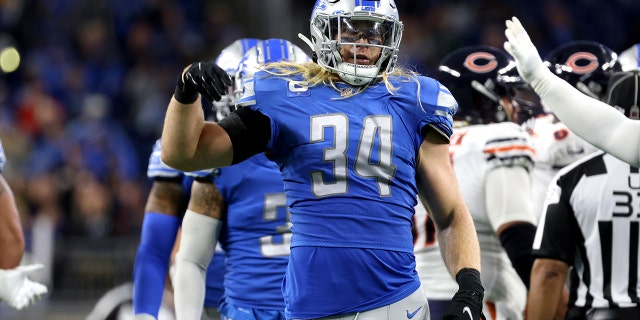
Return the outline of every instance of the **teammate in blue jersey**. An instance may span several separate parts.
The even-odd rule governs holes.
[[[244,84],[244,94],[239,103],[244,106],[217,123],[204,121],[199,95],[216,100],[231,81],[222,69],[211,63],[194,63],[184,69],[168,107],[163,130],[162,160],[183,170],[230,166],[264,151],[277,163],[281,172],[292,224],[291,254],[283,283],[286,319],[427,319],[429,312],[427,299],[415,269],[411,226],[418,193],[423,197],[436,224],[445,262],[459,285],[444,319],[477,319],[481,317],[483,290],[480,278],[479,247],[474,225],[461,195],[449,161],[448,144],[457,105],[451,93],[436,81],[395,67],[403,27],[393,0],[318,0],[310,18],[312,44],[317,62],[301,64],[283,62],[269,65]]]
[[[177,258],[176,277],[179,281],[175,293],[177,319],[197,319],[202,298],[203,272],[218,239],[226,255],[227,271],[225,278],[225,297],[219,308],[224,318],[239,320],[284,320],[285,304],[281,288],[289,257],[291,236],[289,218],[280,171],[276,164],[260,153],[238,164],[219,169],[214,181],[219,191],[215,204],[190,205],[184,219],[182,240]],[[259,43],[246,53],[238,68],[235,78],[237,83],[251,77],[262,64],[281,60],[303,62],[310,60],[303,50],[283,39],[269,39]],[[242,86],[235,85],[237,93],[241,93]],[[220,222],[224,220],[217,240]],[[195,186],[193,192],[198,192]]]
[[[160,160],[161,145],[158,140],[150,157],[147,175],[154,181],[147,201],[140,244],[138,248],[134,269],[134,309],[137,319],[156,319],[161,305],[164,285],[170,263],[172,250],[182,221],[182,215],[188,202],[205,203],[213,203],[216,199],[203,197],[212,192],[199,192],[190,197],[192,183],[199,186],[200,182],[194,182],[193,176],[204,177],[212,172],[206,171],[192,173],[192,177],[187,176],[182,172],[168,166]],[[211,261],[210,268],[207,272],[206,299],[198,305],[205,319],[220,319],[217,310],[219,301],[223,294],[224,262],[224,254],[218,254]],[[227,72],[234,72],[243,55],[259,41],[256,39],[241,39],[236,41],[221,52],[216,61],[219,65],[225,67]],[[215,188],[212,183],[201,183],[200,189]],[[222,110],[225,101],[216,102],[216,110]],[[203,303],[206,308],[202,310]]]
[[[170,266],[172,250],[177,239],[182,221],[182,215],[188,202],[213,202],[213,199],[208,199],[203,197],[191,196],[191,189],[194,178],[168,166],[160,160],[160,140],[157,140],[150,158],[147,176],[154,181],[147,201],[140,244],[138,248],[134,269],[134,293],[133,302],[136,319],[157,319],[162,303],[166,277]],[[223,285],[224,271],[224,258],[219,255],[211,263],[211,277],[207,277],[207,299],[200,304],[200,309],[204,304],[206,312],[210,316],[203,319],[219,319],[216,311],[219,300],[223,294]]]
[[[32,281],[27,277],[32,273],[44,269],[43,264],[35,264],[26,266],[19,266],[25,249],[25,242],[18,210],[15,202],[14,193],[2,174],[6,163],[6,158],[3,147],[0,141],[0,301],[5,301],[12,307],[19,310],[26,308],[34,303],[43,295],[47,293],[47,287],[40,283]]]

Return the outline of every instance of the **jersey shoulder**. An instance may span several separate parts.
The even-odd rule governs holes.
[[[521,166],[528,170],[531,169],[536,158],[536,152],[532,142],[527,132],[517,124],[510,122],[497,123],[484,125],[475,125],[457,129],[452,139],[452,143],[454,150],[458,144],[461,148],[467,148],[476,149],[482,153],[484,159],[490,167],[515,166]]]
[[[273,75],[265,71],[257,71],[254,76],[243,81],[242,86],[243,93],[237,102],[238,106],[243,106],[243,107],[255,105],[257,102],[257,97],[260,96],[260,99],[265,99],[264,97],[285,97],[305,96],[309,95],[309,88],[300,85],[301,75],[293,75],[286,78]]]
[[[448,139],[453,132],[453,117],[457,111],[458,107],[457,102],[449,90],[435,79],[419,75],[412,75],[408,76],[391,76],[389,81],[394,90],[391,100],[394,104],[399,105],[403,108],[408,110],[425,123],[445,135]]]
[[[428,112],[425,108],[433,109],[434,113],[452,117],[457,110],[457,102],[449,90],[442,84],[435,79],[419,75],[413,76],[395,76],[390,78],[391,85],[397,89],[394,95],[407,104],[421,108],[423,112]]]

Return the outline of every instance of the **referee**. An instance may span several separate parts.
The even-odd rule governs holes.
[[[533,246],[535,260],[530,279],[531,285],[528,296],[527,319],[553,319],[570,269],[568,310],[565,319],[640,319],[640,285],[638,281],[639,261],[640,187],[640,173],[638,169],[600,150],[562,169],[550,184],[545,203],[545,211],[541,216]],[[637,120],[640,113],[640,71],[614,73],[610,81],[606,102],[630,118]]]

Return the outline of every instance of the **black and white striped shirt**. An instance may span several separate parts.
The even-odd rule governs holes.
[[[550,184],[545,203],[545,209],[540,221],[533,248],[533,254],[539,258],[549,258],[563,261],[573,267],[571,274],[569,307],[605,308],[631,307],[640,305],[638,275],[640,204],[640,175],[639,170],[610,155],[599,151],[562,169]]]

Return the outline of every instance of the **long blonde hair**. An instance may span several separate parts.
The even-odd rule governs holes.
[[[340,77],[336,74],[328,70],[313,62],[308,62],[303,64],[285,61],[280,61],[267,64],[261,68],[271,75],[291,80],[294,75],[301,75],[303,80],[296,83],[301,86],[312,87],[318,85],[326,85],[330,86],[340,93],[341,91],[335,83],[341,81]],[[382,75],[382,80],[390,94],[394,94],[399,89],[390,83],[389,77],[401,77],[402,82],[414,81],[420,86],[416,73],[405,68],[396,66],[393,72],[389,73],[384,72]],[[341,98],[348,98],[357,95],[367,89],[370,84],[366,84],[342,96]]]

